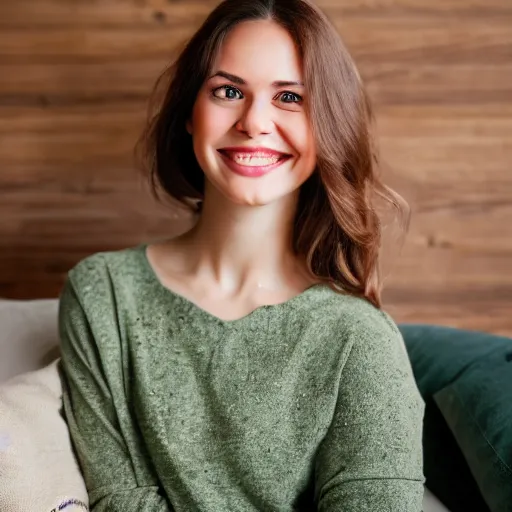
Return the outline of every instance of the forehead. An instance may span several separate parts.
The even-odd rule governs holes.
[[[216,57],[212,72],[222,70],[241,77],[250,84],[269,83],[278,80],[302,81],[302,66],[300,56],[294,41],[286,29],[271,20],[258,20],[240,23],[229,32],[223,42]]]

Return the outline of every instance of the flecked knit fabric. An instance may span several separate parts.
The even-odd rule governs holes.
[[[132,512],[252,512],[271,511],[416,512],[421,510],[424,478],[422,470],[422,423],[424,404],[416,386],[401,335],[390,317],[364,300],[336,293],[326,285],[316,285],[283,304],[261,307],[241,319],[224,322],[161,284],[148,261],[144,244],[124,250],[98,253],[83,260],[70,271],[60,297],[59,324],[61,340],[64,414],[85,481],[92,511]]]

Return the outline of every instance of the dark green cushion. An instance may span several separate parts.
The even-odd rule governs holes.
[[[418,386],[426,403],[424,430],[424,469],[427,485],[452,512],[482,511],[507,512],[512,510],[512,339],[475,331],[470,331],[438,326],[411,324],[400,324],[400,329],[404,338]]]

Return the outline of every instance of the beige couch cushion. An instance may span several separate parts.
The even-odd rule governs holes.
[[[25,301],[4,300],[0,300],[0,383],[16,375],[41,368],[45,366],[58,357],[58,342],[57,321],[58,299],[48,299]]]
[[[88,498],[84,482],[74,456],[66,423],[61,415],[61,384],[58,372],[58,336],[57,323],[58,301],[54,299],[44,300],[22,301],[0,300],[0,511],[19,512],[50,512],[54,509],[69,512],[87,510]]]
[[[49,512],[62,506],[67,502],[72,504],[61,509],[67,512],[73,510],[87,511],[88,503],[87,491],[73,452],[66,423],[60,413],[61,407],[61,384],[57,367],[59,359],[42,369],[22,374],[0,384],[0,510],[12,512]]]

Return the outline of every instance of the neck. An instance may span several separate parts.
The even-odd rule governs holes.
[[[292,245],[293,224],[298,194],[294,194],[273,203],[261,206],[237,205],[224,198],[212,187],[208,187],[200,219],[194,228],[183,236],[183,242],[191,249],[186,252],[191,256],[189,267],[194,274],[215,283],[228,293],[236,293],[246,289],[259,288],[269,290],[275,290],[296,279],[297,270],[301,268],[297,256],[293,254]]]

